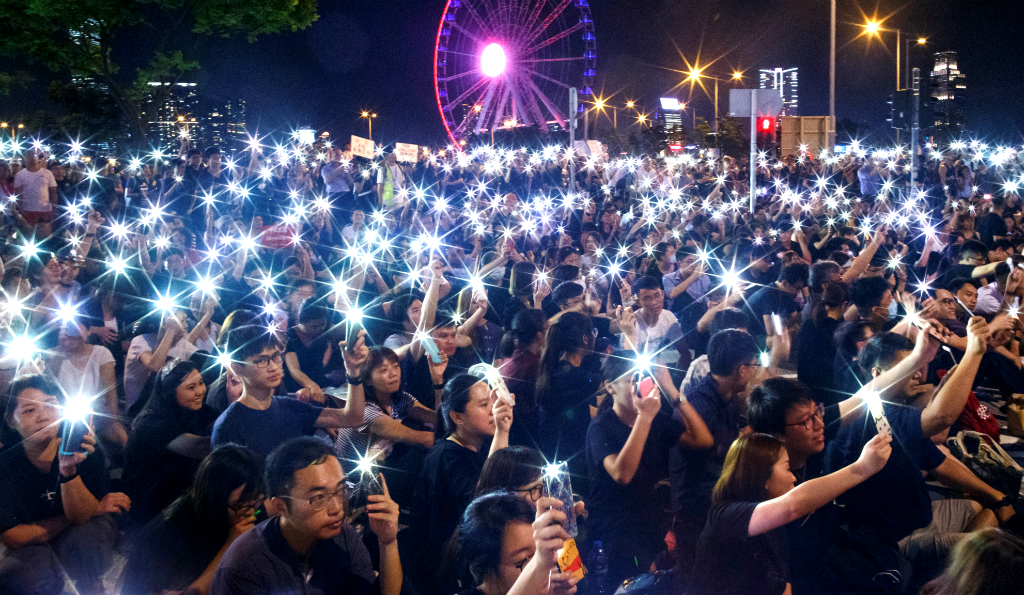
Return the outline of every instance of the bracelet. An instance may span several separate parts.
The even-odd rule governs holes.
[[[77,469],[73,474],[69,476],[64,476],[62,473],[59,480],[60,484],[65,484],[70,482],[79,477],[79,473]]]
[[[94,233],[88,233],[84,234],[84,237],[95,237],[96,234]]]
[[[355,377],[351,377],[346,374],[346,380],[349,386],[359,386],[363,384],[362,379]]]
[[[434,390],[444,390],[445,386],[444,382],[440,384],[434,384],[433,386]]]

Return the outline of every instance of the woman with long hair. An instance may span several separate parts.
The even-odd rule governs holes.
[[[216,569],[222,556],[236,539],[253,527],[265,493],[262,460],[246,447],[230,444],[217,448],[202,461],[187,492],[144,527],[130,553],[122,577],[121,593],[125,595],[144,595],[152,593],[185,591],[206,595],[210,589]]]
[[[463,512],[472,500],[482,468],[488,457],[508,445],[508,432],[513,420],[512,407],[505,398],[497,398],[497,392],[489,389],[486,382],[471,374],[459,374],[449,380],[445,387],[436,426],[438,438],[424,462],[412,499],[410,526],[416,548],[409,558],[422,584],[417,585],[419,592],[434,595],[442,592],[436,576],[436,553],[441,552],[458,525]]]
[[[833,337],[842,322],[845,310],[849,303],[849,287],[847,283],[837,280],[829,283],[818,298],[810,316],[800,328],[798,339],[798,379],[813,390],[818,401],[833,405],[844,398],[838,393],[832,391],[834,366],[837,350]]]
[[[104,415],[97,418],[97,433],[109,444],[123,449],[128,439],[126,430],[119,420],[118,399],[116,388],[115,363],[113,355],[107,347],[86,343],[86,328],[74,321],[61,324],[58,347],[53,353],[49,362],[59,384],[68,396],[83,395],[94,397],[97,410]]]
[[[540,357],[544,344],[544,334],[547,327],[547,319],[541,309],[523,310],[516,314],[511,323],[511,329],[505,335],[502,343],[510,343],[513,349],[511,355],[503,362],[499,370],[510,392],[518,395],[514,409],[514,421],[510,436],[510,444],[536,446],[539,429],[539,416],[535,394],[536,379],[539,371]]]
[[[551,289],[547,280],[542,278],[538,280],[539,275],[535,264],[528,261],[522,261],[515,264],[512,268],[509,290],[513,297],[506,302],[502,315],[502,319],[505,329],[509,328],[516,314],[523,310],[532,309],[540,309],[543,299],[550,293]]]
[[[491,492],[504,491],[514,492],[532,505],[543,495],[542,473],[546,463],[542,454],[534,448],[513,445],[498,451],[488,458],[481,471],[476,490],[477,497]]]
[[[210,452],[212,428],[218,413],[204,402],[206,386],[196,365],[189,360],[170,360],[157,376],[150,398],[133,423],[126,450],[124,477],[126,491],[135,503],[130,514],[140,528],[182,494],[190,485],[201,460]]]
[[[892,453],[891,434],[877,434],[866,444],[856,462],[831,474],[806,481],[795,487],[796,479],[789,467],[789,459],[783,441],[766,434],[741,435],[728,450],[721,475],[713,490],[712,506],[697,545],[697,554],[692,573],[690,593],[694,595],[780,595],[791,592],[781,535],[774,531],[813,512],[882,469]]]
[[[593,353],[595,329],[589,317],[577,312],[566,312],[548,329],[540,361],[535,392],[539,413],[539,425],[540,449],[549,460],[569,461],[571,472],[575,475],[585,476],[586,468],[584,457],[575,455],[584,451],[586,431],[592,416],[591,408],[597,406],[594,397],[600,386],[599,360]]]

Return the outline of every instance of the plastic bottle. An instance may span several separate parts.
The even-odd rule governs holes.
[[[608,557],[603,547],[603,541],[595,541],[590,564],[588,577],[590,581],[589,595],[611,595],[612,591],[608,582]]]

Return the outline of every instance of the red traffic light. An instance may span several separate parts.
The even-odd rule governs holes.
[[[765,118],[763,119],[762,120],[762,130],[766,131],[770,131],[771,122],[769,118]]]

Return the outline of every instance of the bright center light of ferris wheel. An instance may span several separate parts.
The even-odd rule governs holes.
[[[484,48],[480,58],[481,69],[484,75],[491,77],[496,77],[503,73],[506,67],[506,56],[503,47],[497,43],[491,43]]]

